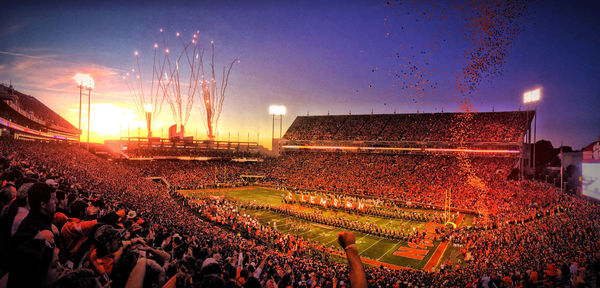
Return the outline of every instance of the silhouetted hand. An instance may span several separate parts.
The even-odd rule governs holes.
[[[341,247],[345,249],[350,245],[355,244],[355,236],[353,232],[339,232],[338,235],[338,241]]]

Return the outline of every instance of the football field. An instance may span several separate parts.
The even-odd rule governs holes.
[[[356,238],[356,245],[364,263],[372,265],[384,265],[394,269],[410,268],[419,270],[432,268],[437,266],[444,254],[451,255],[458,254],[451,252],[453,248],[439,241],[430,241],[416,244],[405,241],[386,238],[354,231]],[[266,210],[245,209],[240,212],[256,217],[261,224],[271,226],[284,233],[295,234],[313,242],[318,242],[329,247],[338,247],[337,240],[338,232],[350,230],[305,221],[297,218]],[[243,187],[239,188],[216,189],[192,191],[180,191],[191,196],[198,194],[222,195],[240,202],[252,202],[276,206],[283,205],[283,199],[285,192],[273,189],[260,187]],[[396,219],[382,218],[371,216],[360,216],[342,211],[336,211],[311,207],[302,207],[302,209],[316,210],[324,215],[332,217],[343,217],[355,221],[368,221],[383,227],[388,227],[396,229],[403,229],[408,232],[414,229],[421,231],[430,231],[442,224]],[[472,220],[470,215],[465,215],[463,223]],[[343,260],[337,256],[332,254],[332,260]],[[453,263],[457,263],[457,259],[451,259]],[[419,211],[423,213],[429,213],[426,211]]]

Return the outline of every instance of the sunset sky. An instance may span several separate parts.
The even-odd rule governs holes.
[[[523,91],[542,87],[542,99],[538,106],[538,139],[550,139],[556,148],[561,142],[579,149],[600,137],[600,30],[599,1],[530,1],[521,23],[521,30],[514,39],[498,74],[484,77],[470,96],[461,95],[456,88],[456,76],[464,64],[464,51],[471,45],[465,38],[461,15],[455,11],[442,23],[437,16],[446,7],[406,4],[413,1],[392,1],[393,7],[382,1],[239,1],[162,1],[125,4],[110,1],[30,2],[4,4],[0,28],[0,82],[11,83],[17,90],[34,96],[77,126],[79,91],[72,77],[76,73],[89,73],[95,79],[95,88],[92,92],[91,138],[96,141],[126,136],[128,127],[132,136],[137,136],[139,126],[143,137],[146,133],[143,117],[136,109],[134,98],[122,76],[136,66],[134,51],[139,51],[143,77],[148,79],[152,74],[153,45],[157,42],[164,51],[159,29],[163,29],[168,48],[176,50],[180,45],[174,33],[179,32],[188,42],[198,30],[198,45],[209,50],[211,40],[215,42],[217,72],[237,57],[241,60],[233,67],[218,128],[219,140],[237,140],[238,131],[242,141],[255,140],[260,132],[260,144],[270,147],[271,121],[268,111],[269,104],[281,104],[287,107],[283,131],[297,115],[393,113],[460,111],[462,100],[469,99],[476,111],[500,111],[524,109],[522,102]],[[420,75],[432,84],[423,90],[403,89],[394,75],[405,59],[412,59],[428,73]],[[196,97],[185,133],[205,139],[206,133],[200,115],[200,100]],[[165,104],[153,129],[156,137],[174,122],[169,107]],[[415,16],[414,10],[432,12],[434,20],[427,21],[426,15]],[[434,42],[439,46],[434,50],[422,48]],[[86,127],[87,115],[81,124]]]

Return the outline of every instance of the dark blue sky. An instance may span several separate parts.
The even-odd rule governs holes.
[[[456,75],[464,63],[462,52],[471,44],[463,39],[463,27],[455,13],[445,22],[416,17],[414,11],[438,12],[428,6],[386,6],[384,1],[315,1],[299,3],[272,2],[238,3],[231,1],[186,2],[170,1],[127,4],[89,2],[55,4],[23,2],[7,5],[0,22],[0,82],[12,80],[16,88],[36,96],[72,121],[77,92],[69,78],[76,72],[91,72],[96,79],[95,102],[110,104],[126,109],[136,109],[119,77],[135,65],[134,50],[140,51],[144,72],[151,67],[152,44],[161,40],[158,28],[164,28],[168,40],[175,47],[175,31],[189,38],[200,29],[199,44],[215,40],[217,65],[221,67],[237,56],[241,60],[232,73],[219,128],[222,133],[260,134],[262,141],[270,136],[270,118],[267,113],[268,104],[285,104],[288,108],[288,115],[364,113],[459,111],[462,97],[455,88]],[[500,75],[485,77],[469,98],[477,111],[518,110],[522,104],[522,93],[541,86],[544,92],[538,108],[538,139],[550,139],[556,147],[561,141],[578,149],[597,139],[600,134],[600,55],[597,51],[600,44],[600,4],[591,1],[531,1],[522,22],[522,30],[513,41]],[[437,85],[416,96],[409,95],[410,89],[401,89],[391,72],[404,62],[394,56],[414,58],[430,72],[424,77]],[[434,39],[440,43],[439,49],[425,60],[422,46]],[[192,110],[189,127],[202,130],[198,114]],[[172,120],[165,107],[162,114],[166,125]],[[286,127],[294,117],[286,116]]]

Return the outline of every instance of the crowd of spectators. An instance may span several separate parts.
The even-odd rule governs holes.
[[[428,113],[406,114],[360,115],[306,116],[298,116],[287,131],[284,138],[288,140],[335,140],[342,141],[346,140],[365,141],[456,141],[459,134],[462,142],[495,142],[514,143],[519,142],[534,115],[525,111],[512,111],[508,112],[492,112],[472,113],[465,117],[465,113]]]
[[[167,180],[170,184],[178,189],[198,189],[212,187],[217,183],[226,183],[229,185],[244,185],[246,182],[239,176],[244,175],[263,175],[262,168],[264,164],[261,162],[237,162],[224,160],[208,161],[158,161],[130,161],[125,164],[146,177],[162,177]]]
[[[600,238],[600,208],[583,200],[561,195],[559,200],[562,204],[549,214],[525,223],[515,223],[494,229],[471,229],[463,228],[450,231],[436,232],[436,238],[447,238],[460,247],[467,265],[455,266],[447,262],[441,265],[440,271],[430,274],[412,270],[400,271],[381,268],[367,268],[367,276],[374,287],[388,287],[400,278],[405,286],[428,287],[584,287],[594,287],[592,280],[599,282]],[[260,204],[239,204],[225,199],[206,197],[185,198],[186,203],[208,220],[231,227],[239,225],[237,231],[250,235],[255,235],[274,245],[295,255],[305,257],[305,253],[295,254],[304,247],[331,253],[340,252],[336,247],[327,247],[316,242],[312,243],[294,235],[283,236],[277,231],[240,212],[239,208],[265,209],[313,222],[339,227],[352,226],[346,228],[391,238],[368,224],[349,224],[343,220],[327,219],[321,215],[286,207],[272,207]],[[416,233],[404,234],[399,237],[406,241],[415,241],[419,236],[418,230]]]
[[[177,188],[194,189],[213,187],[217,183],[239,186],[247,184],[241,175],[252,175],[265,176],[257,180],[262,184],[295,191],[323,191],[327,193],[335,193],[340,197],[350,197],[365,200],[372,198],[386,200],[389,206],[398,206],[432,208],[442,209],[447,204],[453,208],[482,215],[475,224],[481,226],[492,226],[511,221],[525,221],[531,219],[540,213],[552,208],[554,189],[548,185],[527,181],[506,180],[510,172],[517,163],[517,159],[509,157],[463,157],[444,155],[414,155],[367,153],[321,152],[286,152],[278,158],[255,162],[209,161],[129,161],[126,165],[138,170],[140,174],[149,177],[162,177]],[[450,196],[450,203],[445,202],[447,192]]]
[[[233,145],[231,149],[220,149],[222,150],[206,149],[178,148],[170,147],[155,147],[151,148],[145,147],[135,147],[127,149],[124,153],[130,157],[142,158],[163,157],[202,157],[226,159],[243,158],[258,158],[258,152],[235,151]]]
[[[447,192],[451,195],[451,207],[473,211],[485,216],[482,220],[490,223],[529,219],[552,203],[554,189],[548,185],[525,181],[506,181],[518,159],[507,157],[471,157],[465,158],[443,155],[416,155],[332,152],[286,152],[275,163],[265,166],[266,176],[264,182],[271,183],[294,190],[308,190],[313,189],[357,196],[363,196],[396,200],[411,204],[418,203],[440,207],[445,205],[445,196]]]
[[[347,287],[350,279],[360,273],[348,274],[348,266],[338,264],[335,270],[326,263],[307,257],[286,254],[284,250],[269,250],[254,233],[244,238],[220,227],[218,222],[204,222],[183,205],[180,199],[171,195],[166,187],[143,178],[136,170],[92,155],[76,146],[16,141],[0,141],[3,185],[1,194],[9,200],[2,202],[2,222],[0,287],[9,287],[133,287]],[[353,243],[350,233],[340,236],[340,241],[349,252]]]
[[[276,232],[255,220],[235,213],[228,203],[210,200],[204,203],[190,203],[162,185],[144,178],[139,168],[99,158],[75,146],[7,140],[0,140],[2,173],[0,287],[23,287],[181,287],[349,287],[363,287],[360,277],[355,279],[358,254],[349,235],[342,237],[351,265],[332,263],[322,253],[312,252],[323,248],[297,236]],[[600,212],[597,206],[569,196],[561,196],[553,213],[523,223],[519,222],[487,230],[458,230],[450,237],[462,245],[468,264],[463,266],[445,265],[443,270],[435,273],[407,270],[396,271],[383,267],[365,267],[367,284],[372,287],[515,287],[535,287],[540,284],[582,287],[598,280],[598,266],[600,246]]]

